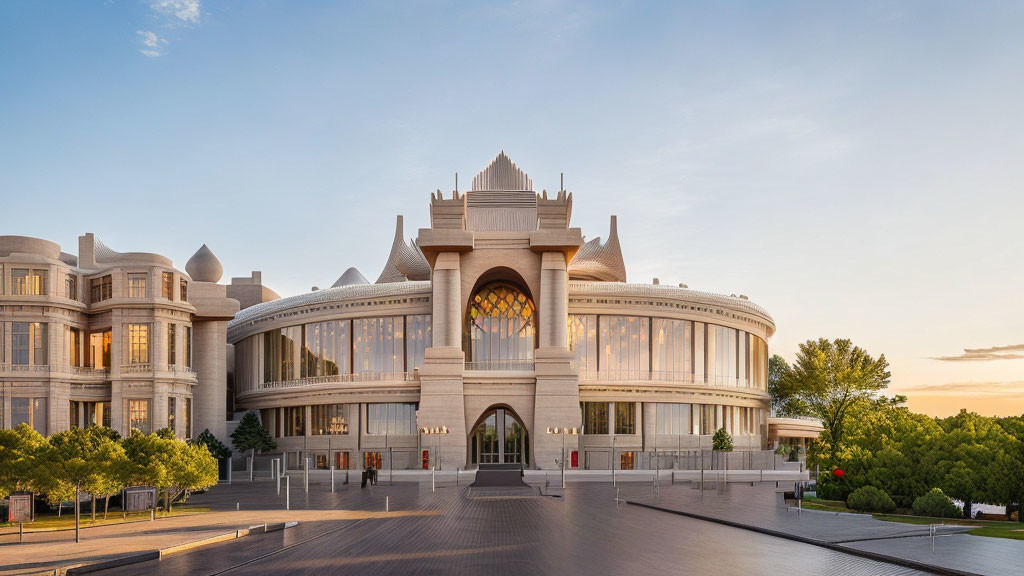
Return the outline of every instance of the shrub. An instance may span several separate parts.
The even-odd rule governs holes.
[[[947,518],[960,518],[963,514],[961,508],[954,503],[951,499],[946,496],[940,488],[933,488],[932,490],[914,500],[912,507],[914,514],[924,516]]]
[[[725,452],[729,452],[733,451],[733,440],[731,436],[724,427],[715,432],[712,441],[714,451]]]
[[[867,512],[890,512],[894,510],[896,506],[892,499],[883,491],[871,486],[864,486],[852,492],[847,499],[847,506],[853,510]]]
[[[819,498],[830,500],[846,501],[851,491],[849,484],[845,478],[837,478],[829,472],[823,472],[818,477],[816,487],[816,493]]]

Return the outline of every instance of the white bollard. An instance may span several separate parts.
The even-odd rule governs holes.
[[[435,473],[435,467],[432,467],[431,470],[432,476],[431,474],[432,486],[432,492],[436,492]]]
[[[330,470],[331,476],[331,492],[334,493],[335,491],[335,470],[333,462],[332,461]]]
[[[272,464],[276,481],[276,491],[278,495],[280,495],[281,487],[280,459],[274,459]]]
[[[386,504],[385,511],[389,511],[390,510],[389,501],[389,496],[386,496]]]
[[[304,460],[304,492],[308,495],[309,487],[309,460],[310,460],[307,456]]]
[[[290,510],[290,476],[285,476],[286,485],[285,489],[286,493],[286,510]]]

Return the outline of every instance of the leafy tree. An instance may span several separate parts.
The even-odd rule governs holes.
[[[164,439],[154,433],[148,434],[143,434],[136,432],[124,440],[124,449],[129,462],[126,471],[127,485],[142,485],[153,486],[159,491],[168,491],[173,485],[173,474],[170,468],[176,454],[175,440]]]
[[[52,435],[49,439],[40,467],[48,479],[46,488],[50,501],[62,501],[80,490],[84,490],[92,495],[92,516],[95,520],[95,504],[97,496],[102,495],[108,499],[110,494],[118,491],[123,487],[124,451],[120,444],[114,440],[115,436],[100,427],[92,426],[86,428],[74,428]]]
[[[206,429],[195,438],[191,443],[198,445],[205,445],[212,456],[216,459],[225,459],[231,457],[231,451],[207,429]]]
[[[40,491],[41,480],[37,464],[40,459],[40,452],[46,444],[46,439],[27,424],[21,423],[14,429],[0,429],[0,498],[6,498],[10,493],[20,491]]]
[[[876,359],[847,339],[820,340],[801,343],[795,364],[784,371],[781,380],[781,388],[794,399],[807,407],[807,411],[821,420],[825,428],[823,439],[830,464],[835,461],[841,449],[848,417],[858,404],[870,402],[875,394],[887,387],[890,377],[888,363],[882,354]]]
[[[173,429],[169,427],[164,427],[154,432],[157,436],[163,439],[168,440],[173,440],[177,438],[177,437]]]
[[[780,417],[809,415],[809,409],[801,399],[797,397],[784,378],[790,368],[787,362],[780,356],[776,354],[769,359],[768,376],[768,389],[771,399],[772,412]]]
[[[218,466],[217,461],[209,452],[205,445],[176,441],[174,447],[174,453],[171,459],[170,474],[169,482],[178,489],[186,492],[205,489],[218,483]],[[167,499],[167,509],[170,513],[171,501]]]
[[[232,441],[235,447],[244,453],[253,450],[262,451],[276,449],[276,443],[262,424],[259,419],[255,411],[249,411],[241,419],[238,426],[231,434]]]

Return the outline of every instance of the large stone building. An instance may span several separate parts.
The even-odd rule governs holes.
[[[502,153],[474,178],[470,190],[430,196],[430,225],[407,242],[399,215],[389,260],[373,285],[354,269],[347,270],[331,288],[245,307],[228,326],[227,339],[233,347],[236,409],[256,409],[293,466],[306,454],[320,467],[356,468],[370,462],[402,469],[431,465],[454,468],[493,463],[520,464],[528,468],[556,468],[565,442],[570,466],[595,469],[647,467],[643,454],[656,450],[710,449],[713,432],[725,427],[740,450],[761,449],[768,444],[767,343],[775,328],[770,314],[743,296],[725,296],[664,285],[628,283],[613,215],[607,238],[585,241],[580,229],[571,226],[572,193],[535,193],[531,179]],[[583,433],[565,437],[565,428]]]
[[[222,267],[204,245],[187,264],[185,273],[173,267],[171,260],[157,254],[113,252],[90,234],[79,237],[79,257],[62,252],[57,244],[46,240],[16,236],[0,236],[0,428],[26,423],[45,435],[75,426],[102,425],[127,435],[133,428],[148,432],[170,426],[179,437],[188,437],[206,428],[223,438],[226,418],[226,325],[239,309],[238,301],[226,297],[226,286],[218,285]]]
[[[743,296],[725,296],[657,284],[627,283],[614,215],[607,238],[585,241],[580,229],[571,226],[573,194],[535,192],[531,179],[502,153],[473,179],[470,191],[430,196],[430,225],[408,241],[399,215],[388,262],[373,285],[355,268],[345,271],[330,288],[283,299],[262,284],[260,272],[219,285],[223,266],[204,244],[181,271],[157,254],[113,252],[89,234],[80,237],[77,259],[47,240],[0,235],[0,428],[26,423],[46,434],[93,423],[126,433],[170,427],[187,438],[207,428],[227,443],[229,417],[256,409],[294,468],[306,455],[319,467],[357,468],[369,463],[395,468],[472,467],[483,464],[515,464],[530,468],[557,468],[565,445],[567,466],[593,469],[649,467],[652,452],[710,449],[713,432],[725,427],[740,451],[816,436],[821,424],[792,419],[769,422],[768,341],[776,328],[767,312]]]

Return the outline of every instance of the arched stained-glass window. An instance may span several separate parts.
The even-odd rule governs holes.
[[[499,282],[486,285],[475,293],[469,305],[466,331],[468,354],[471,362],[479,364],[479,368],[516,369],[516,363],[533,361],[535,340],[535,309],[533,301],[523,292],[510,284]]]

